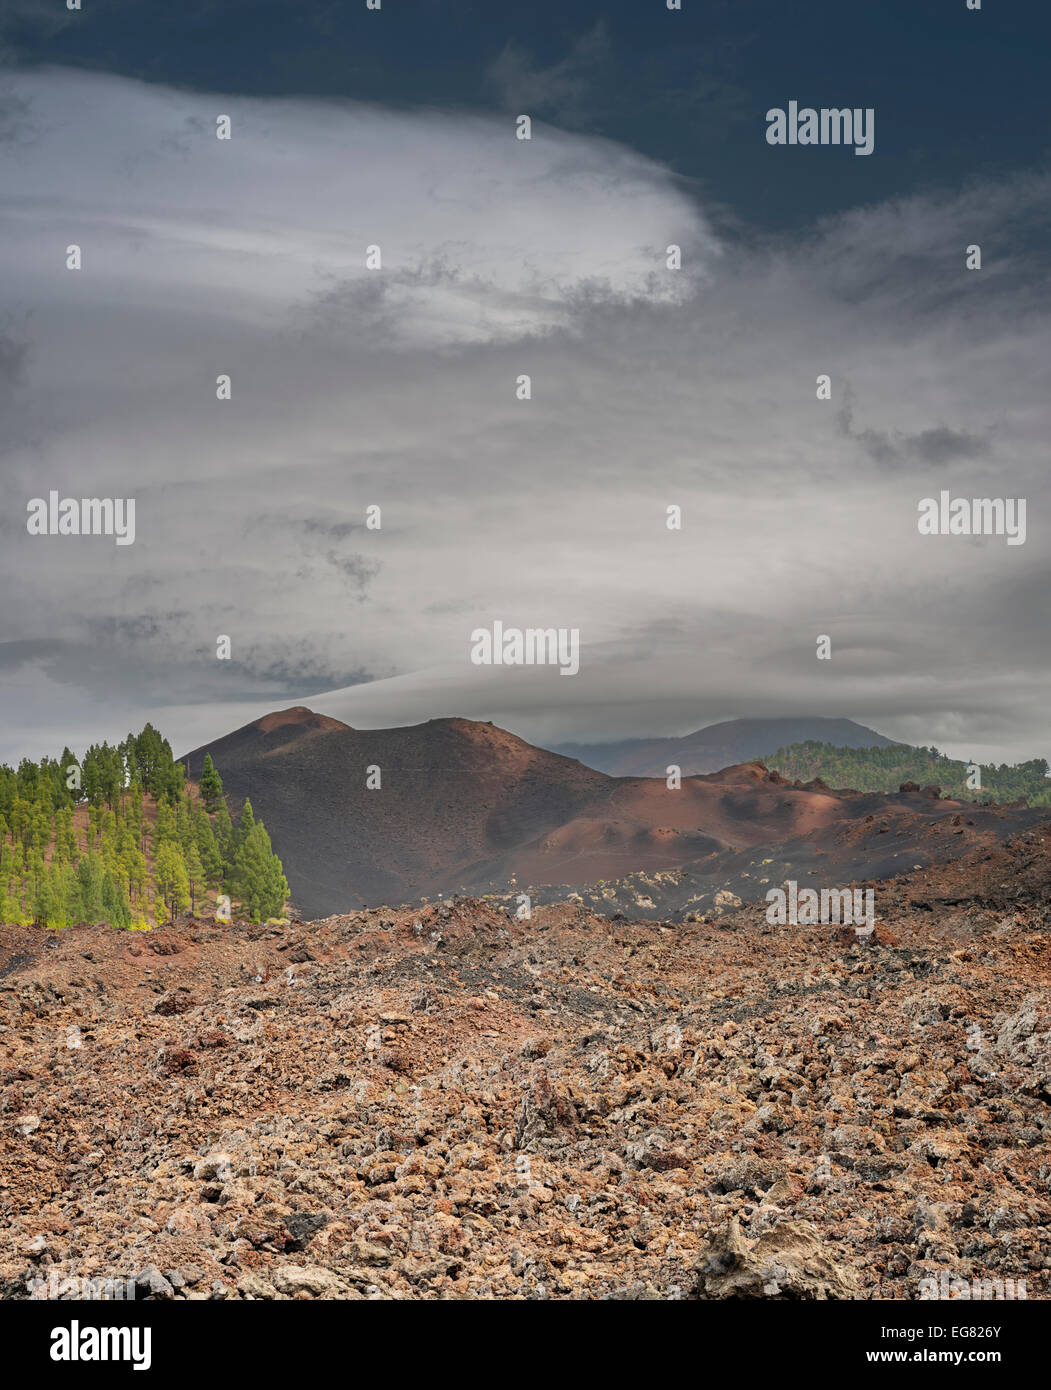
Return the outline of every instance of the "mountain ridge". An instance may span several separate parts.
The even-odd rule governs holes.
[[[750,866],[761,847],[791,846],[791,862],[857,869],[869,853],[886,863],[920,858],[933,821],[944,827],[930,849],[942,853],[983,836],[994,840],[1003,814],[921,794],[890,797],[832,790],[820,783],[794,784],[754,760],[669,783],[665,778],[613,777],[566,756],[533,745],[493,724],[452,717],[389,729],[356,730],[335,721],[318,725],[304,706],[267,715],[184,757],[192,777],[210,752],[234,804],[250,798],[256,813],[265,819],[285,868],[296,908],[313,917],[381,902],[391,905],[452,892],[515,892],[531,886],[572,889],[688,867],[705,884],[761,878]],[[859,823],[866,825],[862,849],[844,830]],[[895,854],[877,835],[895,832]],[[968,813],[948,830],[954,810]]]

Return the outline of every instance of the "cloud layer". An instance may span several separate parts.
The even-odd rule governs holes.
[[[113,734],[152,717],[184,748],[282,704],[306,700],[363,727],[465,713],[547,739],[678,733],[736,714],[841,714],[966,756],[1012,758],[1048,753],[1047,408],[1042,405],[1050,306],[1039,248],[1050,183],[1033,175],[937,198],[860,209],[797,238],[759,243],[717,238],[697,202],[661,167],[607,141],[535,125],[531,142],[515,140],[513,120],[307,101],[226,99],[55,69],[9,79],[0,170],[7,196],[0,265],[15,290],[0,320],[5,640],[0,649],[4,758]],[[477,669],[468,662],[470,630],[493,622],[581,629],[582,674]],[[25,502],[54,488],[64,495],[136,497],[137,543],[25,535]],[[916,503],[944,487],[959,495],[1028,497],[1028,542],[918,535]],[[963,252],[981,242],[985,269],[966,272]],[[68,244],[83,247],[83,270],[64,269]],[[832,401],[816,400],[818,374],[832,375]],[[683,247],[683,270],[665,268],[669,243]],[[233,139],[215,140],[218,114],[232,117]],[[233,661],[214,659],[219,634],[231,637]],[[833,661],[814,658],[822,633],[833,637]],[[218,374],[231,375],[232,400],[215,399]],[[383,270],[366,269],[366,247],[381,246]],[[668,505],[683,508],[683,530],[665,527]],[[515,399],[519,375],[532,377],[532,400]],[[382,507],[382,530],[365,527],[368,506]]]

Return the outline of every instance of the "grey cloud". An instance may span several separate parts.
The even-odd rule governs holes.
[[[309,519],[298,523],[307,534],[318,534],[333,540],[342,540],[366,529],[364,525],[351,522],[329,522],[318,519]]]
[[[978,195],[864,209],[798,240],[716,242],[705,215],[662,170],[609,143],[547,131],[527,152],[531,176],[507,179],[509,124],[300,102],[246,103],[225,163],[196,147],[188,120],[229,102],[78,74],[19,76],[21,95],[45,95],[53,119],[40,162],[0,152],[13,229],[0,248],[0,269],[35,305],[31,363],[5,412],[4,526],[5,636],[62,643],[2,671],[4,757],[40,737],[113,736],[150,717],[187,748],[286,702],[315,703],[361,727],[460,712],[553,740],[685,731],[734,714],[821,713],[854,717],[895,737],[988,742],[1003,757],[1044,752],[1051,652],[1043,599],[1049,567],[1047,415],[1035,386],[1051,322],[1048,282],[999,265],[976,296],[958,288],[935,306],[908,292],[916,265],[988,215]],[[999,491],[1030,498],[1027,545],[917,535],[915,503],[952,470],[953,487],[987,486],[994,455]],[[480,670],[468,662],[468,632],[499,617],[508,624],[580,627],[581,675]],[[24,500],[53,486],[68,494],[137,497],[136,545],[26,536]],[[39,266],[39,241],[66,218],[90,218],[103,205],[107,220],[91,222],[91,271],[78,280]],[[1027,245],[1043,216],[1037,185],[1025,179],[991,188],[992,217]],[[665,272],[661,250],[674,239],[688,252],[685,272]],[[370,241],[384,244],[384,272],[357,271]],[[817,633],[831,632],[840,662],[815,661]],[[274,189],[272,142],[288,153],[289,176]],[[834,375],[834,405],[814,400],[815,376]],[[233,401],[217,403],[213,380],[231,370]],[[364,530],[366,506],[383,506],[383,531]],[[232,637],[234,660],[214,660],[216,635]],[[684,531],[666,529],[667,504],[683,506]],[[533,400],[515,400],[515,379],[532,374]]]
[[[19,328],[13,321],[13,316],[9,314],[0,318],[0,390],[7,389],[22,385],[26,380],[31,351],[31,345],[24,328]]]
[[[885,468],[900,468],[918,462],[940,467],[956,461],[987,457],[992,449],[987,435],[951,429],[945,426],[938,426],[910,434],[906,432],[881,430],[868,427],[860,429],[854,427],[853,394],[848,386],[845,390],[844,400],[836,412],[837,428],[842,436],[858,444],[875,463]]]
[[[611,46],[605,23],[599,21],[575,41],[566,57],[546,67],[537,66],[528,52],[518,44],[510,41],[485,71],[485,88],[493,92],[506,110],[530,114],[543,113],[556,118],[562,123],[572,123],[578,119],[600,77],[611,61]]]
[[[0,146],[9,146],[28,150],[37,140],[40,128],[31,102],[0,86]]]
[[[918,455],[921,460],[936,465],[941,465],[957,459],[970,459],[984,457],[991,451],[986,439],[958,431],[954,431],[943,426],[924,431],[907,441],[906,449]]]
[[[61,650],[62,643],[51,639],[23,639],[20,640],[0,642],[0,671],[14,671],[30,663],[53,656]]]
[[[342,556],[337,551],[329,551],[326,555],[329,564],[351,581],[358,591],[359,600],[364,598],[369,584],[379,572],[380,564],[359,555]]]
[[[192,692],[194,703],[256,701],[263,703],[306,697],[325,687],[352,687],[375,679],[372,673],[356,665],[334,663],[313,639],[283,641],[280,649],[241,644],[235,637],[232,661],[216,660],[214,637],[194,648],[178,641],[178,667],[172,665],[170,640],[157,640],[164,629],[163,623],[140,623],[134,632],[101,632],[90,641],[24,641],[0,644],[0,674],[34,667],[52,682],[105,704],[114,694],[113,669],[120,671],[119,692],[122,701],[138,705],[146,718],[150,708],[166,705],[181,691]]]

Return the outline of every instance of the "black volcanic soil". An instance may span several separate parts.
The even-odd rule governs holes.
[[[479,894],[526,886],[565,889],[615,881],[640,872],[648,883],[683,867],[682,891],[644,892],[657,916],[703,910],[716,893],[728,889],[747,901],[765,882],[818,869],[837,878],[898,871],[979,842],[992,843],[1039,819],[1039,812],[993,810],[917,795],[886,797],[789,784],[756,762],[685,780],[671,791],[663,778],[611,778],[571,759],[535,747],[491,724],[447,718],[405,728],[357,731],[301,708],[275,713],[189,755],[190,774],[199,775],[205,750],[211,753],[234,803],[250,797],[284,863],[296,908],[307,917],[376,902],[407,902],[457,890]],[[380,768],[381,787],[368,788],[369,769]],[[606,888],[592,903],[601,909]]]
[[[878,886],[878,943],[863,948],[842,928],[769,928],[759,906],[726,913],[709,923],[614,922],[568,904],[545,906],[521,921],[491,902],[463,899],[406,912],[380,908],[282,928],[249,928],[192,920],[148,933],[0,929],[0,1294],[12,1299],[64,1288],[66,1278],[138,1278],[140,1298],[532,1299],[921,1298],[928,1278],[1011,1282],[1033,1300],[1051,1293],[1051,824],[1000,844]]]

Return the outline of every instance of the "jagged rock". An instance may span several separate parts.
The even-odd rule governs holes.
[[[274,1289],[279,1293],[294,1297],[304,1293],[313,1299],[342,1299],[355,1296],[351,1286],[328,1269],[318,1266],[289,1266],[276,1267],[270,1275]]]
[[[284,1224],[289,1236],[288,1248],[292,1250],[302,1250],[313,1238],[321,1230],[328,1224],[330,1218],[322,1213],[295,1213],[286,1218]]]
[[[173,1286],[154,1264],[148,1264],[135,1278],[135,1282],[138,1298],[171,1299],[176,1295]]]
[[[150,1299],[530,1300],[841,1297],[915,1301],[921,1280],[954,1269],[973,1279],[1026,1278],[1031,1301],[1051,1295],[1047,1184],[1051,1011],[1047,966],[1051,864],[1051,825],[1021,844],[988,842],[958,859],[876,884],[883,941],[865,956],[821,926],[772,930],[755,904],[711,915],[723,927],[597,916],[579,903],[537,903],[523,924],[490,902],[459,898],[442,905],[443,952],[429,936],[439,916],[417,905],[335,917],[287,932],[188,921],[179,925],[183,948],[170,956],[109,929],[0,929],[0,1185],[10,1216],[0,1227],[0,1297],[76,1297],[79,1280],[141,1269]],[[306,943],[311,980],[288,971],[288,952]],[[158,999],[196,998],[194,1012],[154,1013]],[[386,1048],[405,1057],[404,1072],[384,1065]],[[805,872],[779,862],[770,877]]]
[[[734,1219],[711,1240],[695,1266],[698,1276],[695,1296],[702,1299],[759,1299],[768,1298],[806,1300],[851,1299],[858,1297],[854,1276],[834,1263],[813,1227],[803,1222],[784,1221],[751,1240],[743,1235],[739,1221]]]

